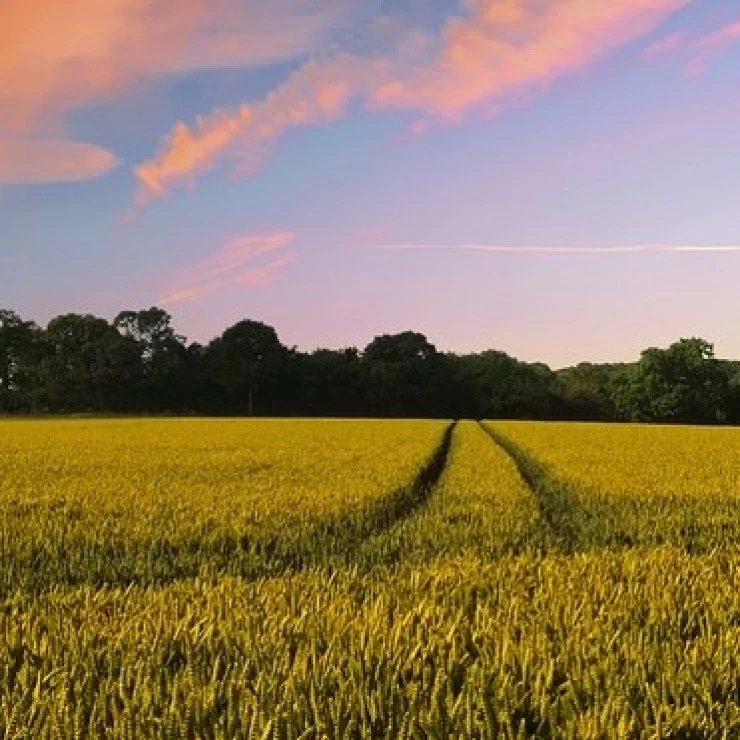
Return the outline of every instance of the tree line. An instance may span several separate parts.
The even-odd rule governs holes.
[[[363,350],[353,347],[302,352],[281,342],[274,328],[256,320],[241,320],[206,345],[188,342],[172,327],[172,317],[159,307],[122,311],[113,321],[87,314],[64,314],[52,319],[45,328],[11,310],[0,310],[0,414],[202,414],[212,415],[503,418],[694,423],[740,423],[740,363],[716,359],[712,343],[700,338],[683,338],[666,348],[647,348],[635,363],[605,364],[582,363],[556,372],[543,363],[525,363],[497,349],[463,355],[439,351],[423,334],[411,331],[375,337]]]

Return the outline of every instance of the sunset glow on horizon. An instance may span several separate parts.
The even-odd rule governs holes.
[[[284,342],[301,348],[363,346],[376,334],[411,329],[423,332],[441,350],[476,351],[492,347],[558,367],[576,362],[634,360],[640,349],[696,334],[715,342],[719,356],[740,358],[737,285],[740,274],[740,7],[722,0],[290,0],[67,0],[0,0],[0,306],[42,323],[60,312],[91,312],[111,319],[119,310],[161,305],[171,312],[178,332],[203,343],[243,317],[273,324]]]

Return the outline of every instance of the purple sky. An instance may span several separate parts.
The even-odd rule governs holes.
[[[42,323],[61,312],[86,311],[112,318],[121,309],[163,305],[172,313],[177,330],[203,342],[245,316],[274,324],[284,342],[302,347],[364,345],[376,334],[410,328],[424,332],[439,348],[461,351],[501,348],[523,359],[560,366],[576,362],[633,359],[642,348],[697,334],[714,341],[720,356],[740,356],[740,6],[727,0],[339,0],[68,0],[0,0],[0,303]]]

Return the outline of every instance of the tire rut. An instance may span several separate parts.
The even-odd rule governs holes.
[[[571,553],[580,550],[586,545],[583,529],[581,524],[588,515],[566,486],[553,478],[545,466],[511,440],[478,421],[479,426],[488,435],[492,442],[504,451],[514,463],[523,481],[532,492],[536,499],[543,519],[553,539],[556,548],[562,552]]]
[[[300,521],[287,520],[284,531],[264,538],[252,538],[234,533],[205,532],[191,539],[175,542],[131,542],[114,540],[84,543],[84,552],[34,551],[15,563],[8,563],[0,582],[0,595],[4,596],[14,590],[41,593],[60,587],[88,585],[101,587],[158,586],[193,578],[237,577],[247,581],[293,575],[310,568],[334,568],[338,566],[360,566],[362,548],[368,540],[378,536],[412,516],[428,502],[446,467],[456,422],[451,422],[443,431],[436,446],[413,480],[370,505],[313,523],[303,530]],[[92,565],[74,563],[74,554],[92,561]],[[13,566],[22,573],[11,573]]]
[[[367,540],[381,535],[393,527],[412,516],[427,503],[444,472],[447,465],[454,431],[457,425],[455,420],[445,430],[439,444],[428,461],[421,469],[411,484],[402,488],[381,501],[376,506],[359,517],[347,518],[344,522],[340,520],[331,523],[335,554],[347,562],[351,562]],[[337,529],[343,530],[342,536],[337,537]]]

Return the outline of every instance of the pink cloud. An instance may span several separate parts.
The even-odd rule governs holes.
[[[710,62],[706,56],[697,56],[687,62],[684,66],[684,71],[688,77],[698,77],[704,74],[707,70]]]
[[[283,250],[295,240],[294,232],[283,231],[273,233],[244,235],[233,238],[220,250],[198,262],[184,268],[178,272],[172,288],[158,300],[166,305],[199,300],[221,289],[242,285],[266,284],[272,281],[280,270],[292,263],[296,257],[291,253],[281,255],[264,265],[250,266],[259,258],[277,250]]]
[[[70,182],[90,179],[107,173],[118,166],[119,162],[115,155],[107,150],[93,145],[65,140],[19,140],[21,141],[0,142],[0,184],[17,183],[41,183],[65,181]]]
[[[82,107],[118,96],[142,81],[185,73],[193,70],[220,67],[249,67],[295,57],[315,49],[328,30],[341,22],[348,9],[342,0],[271,0],[269,13],[260,0],[68,0],[3,0],[0,27],[0,148],[7,149],[11,142],[26,137],[28,148],[36,138],[59,140],[58,146],[76,146],[66,142],[62,127],[68,114]],[[37,172],[35,179],[53,180],[56,172],[53,162],[46,172]],[[9,169],[0,174],[6,182],[12,179],[13,170]],[[40,152],[34,155],[42,168]]]
[[[695,47],[705,51],[715,51],[722,50],[737,41],[740,41],[740,21],[735,21],[723,27],[716,31],[701,37],[695,41]]]
[[[703,74],[706,70],[712,57],[720,53],[733,44],[740,41],[740,21],[735,21],[713,32],[697,38],[692,42],[692,46],[698,53],[685,65],[685,71],[691,76],[697,76]]]
[[[272,148],[284,133],[293,128],[330,123],[344,116],[350,101],[385,75],[386,66],[382,61],[366,60],[350,54],[338,54],[328,59],[309,61],[258,104],[242,104],[232,112],[219,111],[197,118],[192,128],[180,121],[163,141],[159,152],[150,160],[134,168],[138,186],[136,201],[139,205],[160,197],[173,187],[191,182],[195,177],[211,168],[221,159],[227,156],[236,161],[238,172],[250,175],[259,168]]]
[[[603,3],[581,0],[466,0],[464,13],[448,20],[438,40],[417,29],[401,29],[389,21],[372,29],[385,35],[385,53],[361,55],[343,52],[308,62],[258,104],[246,103],[230,113],[219,110],[197,119],[192,127],[180,121],[165,138],[157,155],[134,170],[139,184],[135,202],[141,204],[156,199],[175,187],[192,183],[193,179],[219,162],[230,160],[242,176],[256,172],[284,133],[299,126],[322,125],[345,116],[353,99],[374,110],[401,109],[418,112],[426,116],[412,131],[419,135],[430,125],[429,117],[453,122],[482,105],[499,113],[523,98],[543,89],[557,78],[594,61],[651,30],[690,0],[611,0]]]
[[[670,34],[650,45],[645,51],[645,57],[653,58],[669,54],[682,49],[690,50],[693,55],[684,66],[685,72],[690,76],[697,76],[702,74],[706,71],[713,56],[720,53],[733,44],[740,41],[740,21],[734,21],[714,31],[694,38],[689,38],[685,33],[679,32]]]
[[[224,248],[203,260],[181,271],[181,277],[187,280],[206,281],[234,271],[263,254],[284,248],[294,240],[295,236],[293,232],[286,231],[266,234],[256,234],[240,236],[231,239]]]
[[[674,32],[654,42],[647,47],[644,53],[646,58],[655,58],[667,55],[672,53],[686,45],[688,40],[686,34],[682,32]]]
[[[246,105],[241,107],[234,113],[216,113],[198,118],[192,130],[183,123],[178,123],[170,134],[163,142],[161,153],[154,159],[135,168],[135,174],[140,186],[136,201],[140,204],[164,194],[170,181],[190,181],[196,173],[201,173],[213,167],[220,155],[253,116],[252,110]]]
[[[295,258],[295,254],[288,254],[277,258],[262,267],[249,269],[236,278],[236,284],[243,285],[261,285],[271,283],[275,278],[277,273],[294,262]]]
[[[456,119],[482,103],[503,110],[524,94],[542,89],[561,76],[595,61],[612,51],[652,30],[667,16],[686,4],[687,0],[613,0],[604,3],[587,0],[469,0],[469,16],[450,20],[444,29],[442,47],[437,60],[402,79],[396,79],[376,92],[374,101],[378,106],[430,111],[443,118]]]

